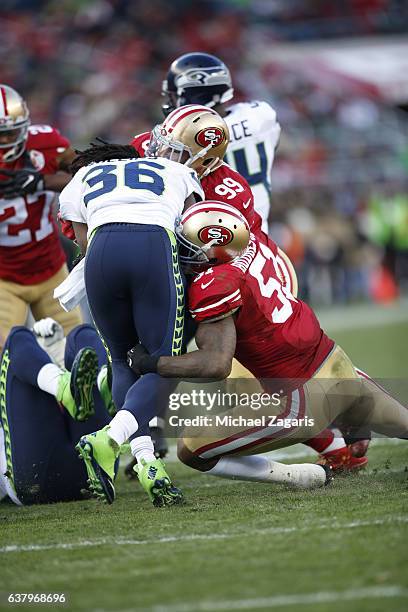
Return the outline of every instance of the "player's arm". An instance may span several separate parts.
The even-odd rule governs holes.
[[[157,372],[164,377],[187,378],[208,378],[220,380],[227,378],[231,371],[236,344],[236,330],[233,316],[229,316],[213,323],[205,322],[199,324],[197,330],[195,338],[198,350],[179,356],[173,357],[163,356],[159,358]]]
[[[87,248],[87,236],[88,228],[87,224],[75,221],[73,221],[72,224],[75,235],[75,240],[79,247],[82,255],[85,255]]]
[[[56,158],[56,162],[58,170],[55,174],[46,174],[43,176],[45,189],[52,191],[58,192],[62,191],[72,178],[72,176],[69,170],[72,162],[76,156],[75,150],[70,146],[64,150],[63,153]]]
[[[139,344],[128,353],[130,368],[139,373],[146,373],[153,370],[164,377],[175,378],[200,378],[220,380],[227,378],[230,373],[236,345],[236,334],[233,316],[228,316],[216,322],[202,322],[198,326],[195,338],[198,350],[179,356],[163,356],[156,358],[147,354]]]
[[[87,230],[87,220],[83,213],[81,206],[83,194],[83,184],[82,179],[86,171],[85,167],[78,170],[74,176],[62,191],[59,197],[59,212],[58,217],[61,223],[63,232],[70,240],[75,240],[80,247],[82,254],[86,253],[87,240],[86,236]]]

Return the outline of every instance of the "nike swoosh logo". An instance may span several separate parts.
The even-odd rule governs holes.
[[[244,209],[247,209],[249,206],[251,202],[251,197],[247,202],[243,204]]]
[[[207,283],[206,284],[202,283],[201,285],[201,288],[204,290],[205,289],[214,282],[215,279],[214,278],[212,279]]]

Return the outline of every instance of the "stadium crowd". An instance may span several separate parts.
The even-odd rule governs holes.
[[[161,118],[159,91],[169,60],[193,48],[219,55],[228,64],[233,74],[236,98],[265,99],[275,107],[282,129],[282,137],[272,176],[273,198],[270,230],[274,238],[286,249],[300,271],[302,294],[313,303],[346,302],[370,297],[382,301],[392,300],[408,286],[407,120],[404,113],[358,91],[328,90],[295,71],[283,71],[261,54],[250,52],[260,40],[271,48],[274,42],[312,39],[348,35],[390,34],[403,31],[408,11],[399,0],[348,0],[339,12],[334,3],[300,0],[290,3],[268,0],[237,0],[211,1],[165,0],[129,2],[122,0],[3,0],[1,11],[0,67],[3,82],[8,82],[27,98],[33,122],[57,124],[76,146],[83,146],[96,136],[127,143],[133,135],[149,128]]]

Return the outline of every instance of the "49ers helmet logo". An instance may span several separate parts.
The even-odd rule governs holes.
[[[223,246],[229,244],[233,240],[234,236],[232,231],[225,227],[215,226],[208,226],[201,228],[198,234],[199,239],[205,244],[215,240],[217,244]]]
[[[203,147],[207,147],[210,143],[213,146],[218,146],[224,142],[226,137],[223,129],[219,127],[208,127],[204,128],[197,133],[195,137],[196,142]]]

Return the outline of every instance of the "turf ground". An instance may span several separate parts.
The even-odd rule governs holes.
[[[4,593],[66,593],[69,610],[139,610],[182,612],[233,610],[261,610],[355,612],[406,611],[408,606],[408,555],[407,551],[408,453],[404,442],[379,440],[369,450],[370,466],[364,473],[336,479],[331,487],[313,492],[295,492],[273,486],[230,482],[198,474],[174,462],[168,467],[188,499],[187,506],[170,509],[154,509],[135,483],[126,482],[121,475],[117,484],[118,500],[108,508],[93,501],[20,508],[4,503],[0,504],[0,588],[3,598],[0,609],[11,609],[4,598]],[[376,376],[407,377],[408,359],[408,306],[406,302],[399,306],[388,309],[361,307],[322,314],[321,320],[358,366]],[[314,460],[306,448],[298,446],[275,454],[275,458],[291,461]]]

